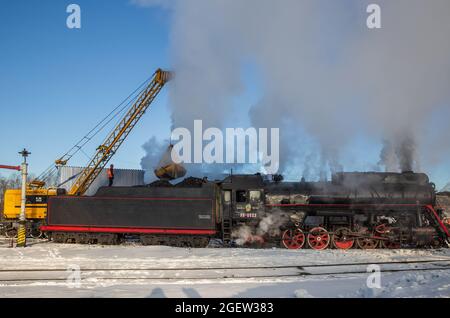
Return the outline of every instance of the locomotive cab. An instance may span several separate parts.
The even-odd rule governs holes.
[[[239,189],[235,191],[234,214],[234,218],[245,219],[256,219],[263,208],[264,207],[263,202],[264,202],[263,197],[264,196],[263,189],[249,189],[247,190]]]
[[[245,222],[255,220],[257,220],[261,213],[264,212],[264,185],[262,177],[259,175],[233,175],[226,178],[221,184],[222,190],[222,195],[224,210],[224,216],[229,215],[234,221],[241,222]]]

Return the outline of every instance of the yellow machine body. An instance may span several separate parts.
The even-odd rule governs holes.
[[[27,189],[26,198],[26,219],[45,219],[47,212],[47,201],[50,196],[55,196],[59,193],[57,189]],[[18,219],[20,214],[21,208],[21,189],[6,189],[4,196],[4,205],[3,218],[6,220],[13,220]]]

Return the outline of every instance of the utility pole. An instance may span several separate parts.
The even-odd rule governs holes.
[[[21,154],[23,158],[23,161],[21,165],[22,184],[21,185],[21,212],[19,218],[19,223],[17,243],[17,247],[26,247],[26,197],[27,179],[27,175],[28,165],[26,159],[31,153],[24,148],[19,154]]]

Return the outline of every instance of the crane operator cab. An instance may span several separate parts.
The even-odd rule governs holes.
[[[29,222],[30,230],[30,236],[35,237],[39,237],[41,234],[39,230],[40,221],[46,218],[47,212],[47,204],[49,197],[59,195],[66,195],[66,189],[54,188],[27,188],[26,195],[26,204],[25,208],[26,218]],[[17,222],[21,211],[21,189],[6,189],[4,196],[4,209],[2,215],[2,221],[1,223],[4,234],[8,237],[13,237],[16,235],[18,224]]]

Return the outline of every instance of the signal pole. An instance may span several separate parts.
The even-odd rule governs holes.
[[[19,218],[19,223],[17,243],[17,247],[26,247],[26,199],[27,177],[27,171],[28,165],[26,159],[31,153],[24,148],[19,154],[21,154],[23,158],[23,161],[21,165],[22,184],[21,185],[21,212]]]

